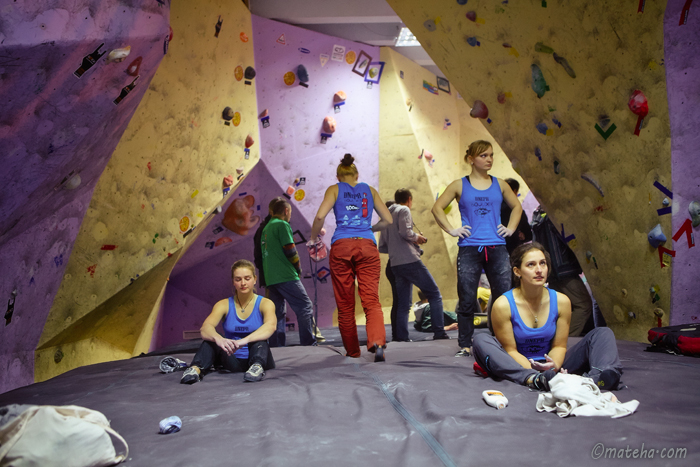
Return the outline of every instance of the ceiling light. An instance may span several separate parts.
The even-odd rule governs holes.
[[[419,46],[421,45],[414,35],[411,32],[408,28],[402,27],[397,41],[395,45],[396,47],[415,46]]]

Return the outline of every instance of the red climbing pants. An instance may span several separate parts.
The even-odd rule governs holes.
[[[333,288],[338,311],[338,321],[340,334],[348,356],[357,358],[361,356],[355,318],[355,280],[357,280],[361,302],[366,318],[367,346],[370,350],[374,345],[385,346],[386,340],[382,309],[379,301],[378,288],[380,278],[381,268],[379,253],[375,244],[372,240],[359,238],[347,238],[335,241],[332,245],[329,259]]]

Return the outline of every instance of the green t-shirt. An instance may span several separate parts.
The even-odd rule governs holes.
[[[268,286],[284,282],[299,280],[299,276],[293,265],[285,255],[283,246],[294,242],[292,230],[288,222],[284,220],[272,217],[263,230],[261,240],[265,281]]]

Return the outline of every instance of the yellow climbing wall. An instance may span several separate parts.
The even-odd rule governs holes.
[[[383,200],[393,199],[396,189],[404,187],[410,189],[413,195],[412,215],[416,225],[430,241],[423,246],[424,252],[423,261],[431,272],[440,288],[447,309],[454,310],[457,299],[455,268],[457,251],[456,240],[443,232],[434,221],[431,210],[438,192],[454,180],[469,173],[468,165],[463,161],[467,146],[474,140],[482,139],[495,142],[480,120],[469,116],[470,108],[453,88],[450,93],[439,90],[431,92],[424,88],[424,81],[436,88],[436,77],[426,69],[389,48],[381,48],[381,58],[386,64],[381,80],[380,113],[380,194]],[[521,200],[528,192],[527,186],[512,168],[510,162],[499,146],[494,144],[495,161],[491,173],[500,178],[515,178],[521,182]],[[391,305],[391,288],[383,275],[380,290],[382,304]],[[454,202],[447,217],[456,226],[461,222],[456,204]],[[429,151],[433,157],[432,167],[424,155],[420,160],[421,151]],[[385,268],[387,256],[382,254]]]
[[[35,379],[39,381],[76,366],[130,356],[135,351],[147,350],[158,300],[174,259],[168,257],[179,252],[184,244],[185,215],[190,226],[199,224],[222,200],[222,179],[241,168],[246,172],[259,160],[257,111],[254,78],[249,86],[238,72],[254,65],[251,16],[242,2],[219,0],[186,1],[174,0],[171,6],[173,37],[168,50],[149,88],[97,185],[68,264],[64,278],[49,315],[37,350]],[[113,321],[105,309],[107,300],[124,290],[135,279],[133,286],[142,290],[112,304],[122,319]],[[241,116],[234,116],[230,125],[225,125],[221,114],[226,106]],[[256,142],[250,149],[249,159],[244,158],[245,138],[250,134]],[[160,264],[159,272],[148,276],[158,284],[144,284],[144,275]],[[60,345],[69,346],[59,363],[52,360]],[[95,317],[103,316],[111,324],[107,330]],[[220,19],[220,32],[215,38],[216,26]]]
[[[667,311],[663,321],[668,322],[670,267],[661,268],[657,250],[647,243],[647,233],[659,222],[668,238],[672,235],[670,217],[656,215],[665,196],[653,186],[655,180],[671,190],[670,134],[663,55],[663,20],[666,2],[646,2],[644,13],[637,13],[638,2],[537,1],[508,3],[471,0],[463,6],[454,1],[387,0],[410,29],[468,105],[479,99],[487,105],[492,123],[487,127],[558,227],[563,224],[567,236],[573,234],[576,240],[570,243],[580,261],[605,318],[619,338],[646,341],[646,331],[657,324],[653,311],[657,306]],[[637,137],[634,133],[637,117],[628,107],[628,99],[637,88],[647,96],[650,110]],[[533,64],[540,70],[549,88],[540,98],[532,88]],[[648,289],[659,286],[660,301],[653,303]],[[575,77],[570,76],[562,59],[566,60]]]

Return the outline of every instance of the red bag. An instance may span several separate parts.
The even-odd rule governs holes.
[[[696,324],[685,324],[683,325],[653,328],[648,331],[648,339],[652,345],[646,349],[647,351],[664,352],[700,357],[700,325]]]

